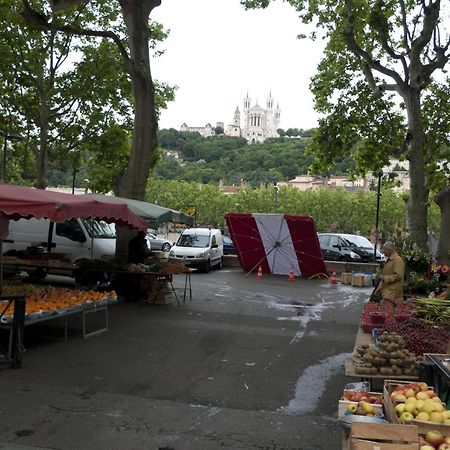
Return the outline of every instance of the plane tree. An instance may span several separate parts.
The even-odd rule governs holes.
[[[448,64],[450,53],[450,30],[444,20],[450,9],[449,3],[436,0],[287,0],[298,12],[303,23],[314,23],[322,32],[326,40],[325,54],[312,85],[318,104],[318,110],[327,115],[320,122],[314,148],[319,160],[327,165],[338,150],[353,152],[363,168],[366,155],[371,155],[371,168],[379,169],[390,155],[408,159],[411,184],[407,206],[409,231],[412,241],[422,248],[427,247],[427,211],[429,200],[431,166],[433,162],[437,143],[425,121],[424,96],[433,96],[433,86],[440,85],[436,75],[442,72]],[[241,0],[242,4],[248,8],[267,7],[272,0]],[[318,36],[315,30],[311,37]]]
[[[143,200],[149,173],[157,147],[157,110],[165,105],[165,99],[157,98],[150,68],[150,50],[154,48],[155,42],[163,38],[165,34],[159,24],[149,23],[150,15],[153,9],[161,4],[161,0],[122,0],[106,3],[93,0],[52,0],[32,3],[27,0],[23,0],[24,16],[30,25],[35,27],[64,33],[68,36],[73,36],[106,39],[114,44],[121,57],[123,70],[131,82],[134,114],[131,149],[126,169],[118,182],[116,195]],[[118,28],[109,22],[97,23],[93,26],[78,21],[78,14],[92,4],[119,13],[121,20]],[[47,12],[41,7],[50,4],[51,12]]]

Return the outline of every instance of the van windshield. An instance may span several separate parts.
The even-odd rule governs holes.
[[[91,238],[110,239],[115,239],[116,237],[114,230],[109,224],[103,221],[99,221],[86,219],[81,219],[82,222],[87,232]]]
[[[358,236],[356,235],[354,236],[347,236],[343,237],[344,240],[349,247],[368,248],[373,248],[372,244],[369,240],[362,236]]]
[[[209,236],[205,235],[182,234],[179,238],[176,244],[177,246],[182,247],[204,248],[209,246]]]

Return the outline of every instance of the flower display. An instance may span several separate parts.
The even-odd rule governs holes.
[[[432,255],[414,246],[403,250],[402,256],[407,267],[412,271],[423,274],[427,272],[429,267],[432,262]]]
[[[447,265],[443,264],[445,265],[433,265],[431,268],[432,273],[435,274],[443,275],[447,275],[450,269]]]

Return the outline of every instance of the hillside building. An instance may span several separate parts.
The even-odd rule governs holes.
[[[197,132],[203,137],[207,138],[212,136],[216,134],[215,133],[214,128],[210,125],[212,124],[208,123],[203,127],[190,127],[185,123],[183,123],[180,128],[181,133],[182,132]]]
[[[243,107],[242,116],[238,106],[235,110],[232,123],[224,127],[223,122],[217,122],[216,128],[222,128],[225,135],[233,137],[242,137],[246,139],[249,144],[260,143],[264,142],[268,138],[275,138],[279,136],[277,131],[279,127],[281,111],[278,104],[274,108],[274,99],[270,93],[266,101],[266,107],[259,106],[258,101],[252,106],[248,92],[243,101]],[[180,128],[180,132],[197,132],[203,137],[207,138],[215,135],[215,129],[209,123],[202,127],[190,127],[184,122]]]
[[[243,103],[243,108],[242,117],[238,106],[234,113],[232,124],[228,125],[225,131],[225,135],[245,138],[249,144],[260,143],[264,142],[267,138],[278,137],[278,133],[281,111],[278,104],[276,108],[274,106],[274,100],[271,93],[267,99],[265,108],[259,106],[258,101],[252,106],[248,91]]]

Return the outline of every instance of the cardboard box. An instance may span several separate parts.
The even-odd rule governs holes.
[[[343,272],[341,276],[341,280],[342,284],[346,284],[350,285],[352,282],[352,273]]]
[[[352,286],[363,287],[364,285],[364,275],[362,274],[355,274],[353,275],[352,276],[352,280],[351,282]]]
[[[350,437],[348,441],[347,450],[418,450],[419,444],[418,430],[416,426],[410,425],[375,424],[357,423],[353,423],[351,428]]]
[[[371,396],[374,396],[378,398],[380,402],[380,404],[373,404],[375,415],[379,416],[384,413],[383,412],[383,394],[381,393],[371,392],[366,393]],[[352,404],[358,405],[358,402],[343,400],[339,400],[338,409],[338,418],[345,416],[345,414],[349,405]],[[344,396],[346,392],[346,390],[345,389],[344,392]]]
[[[396,386],[403,385],[407,385],[415,382],[413,381],[385,380],[383,392],[383,402],[385,414],[385,418],[391,423],[395,424],[399,424],[398,418],[396,413],[394,404],[390,398],[390,394],[395,390]],[[420,435],[424,435],[431,430],[437,430],[446,436],[450,436],[450,425],[440,423],[413,419],[411,424],[417,426]]]

